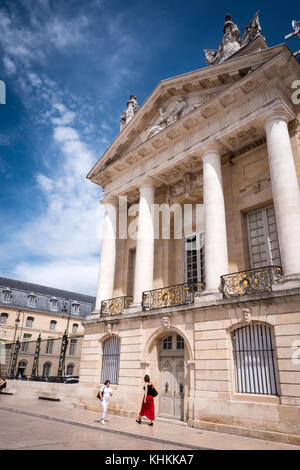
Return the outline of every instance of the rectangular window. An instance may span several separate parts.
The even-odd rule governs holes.
[[[103,350],[102,363],[101,381],[103,384],[106,380],[110,380],[112,384],[118,384],[119,373],[120,351],[120,340],[118,337],[112,336],[105,341]]]
[[[69,355],[75,355],[75,352],[77,340],[75,339],[71,339],[69,350]]]
[[[52,354],[53,348],[53,346],[54,340],[50,339],[48,341],[47,339],[46,349],[46,353],[48,354]]]
[[[247,225],[248,245],[251,265],[251,269],[260,268],[266,266],[281,266],[281,262],[275,216],[274,206],[272,205],[247,213]]]
[[[32,336],[31,334],[24,334],[23,338],[24,342],[22,344],[22,349],[21,347],[22,352],[28,352],[29,348],[29,341]]]
[[[204,273],[204,232],[195,232],[195,233],[185,236],[184,243],[184,258],[185,278],[185,282],[205,282],[204,279],[205,278]]]
[[[271,326],[264,324],[257,324],[253,324],[237,329],[232,333],[236,380],[236,391],[239,393],[246,393],[270,395],[278,395],[277,373],[277,369],[272,331]]]

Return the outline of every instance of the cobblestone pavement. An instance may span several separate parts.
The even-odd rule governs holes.
[[[112,415],[108,415],[105,426],[100,424],[100,410],[96,412],[73,408],[68,404],[60,402],[53,402],[31,398],[21,398],[19,394],[14,396],[0,395],[0,417],[1,421],[0,434],[0,449],[92,449],[142,449],[155,450],[177,449],[260,450],[300,450],[300,446],[292,445],[264,440],[198,429],[176,424],[163,422],[157,420],[152,428],[145,424],[140,425],[136,423],[134,418],[130,418]]]

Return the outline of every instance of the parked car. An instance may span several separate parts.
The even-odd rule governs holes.
[[[72,376],[74,377],[65,377],[63,383],[68,384],[74,384],[79,382],[79,377],[78,377]]]

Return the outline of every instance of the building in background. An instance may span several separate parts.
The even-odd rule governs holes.
[[[57,374],[62,338],[66,331],[69,341],[66,356],[65,373],[69,375],[78,375],[82,340],[84,329],[81,322],[94,310],[95,298],[91,296],[81,294],[2,277],[0,277],[0,341],[6,352],[6,357],[2,357],[4,354],[2,349],[1,358],[1,373],[7,375],[13,346],[19,339],[20,345],[15,374],[29,377],[31,374],[37,339],[41,335],[41,340],[38,375],[49,376]]]

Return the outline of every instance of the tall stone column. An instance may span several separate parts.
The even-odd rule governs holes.
[[[204,210],[204,245],[205,267],[205,273],[206,293],[217,292],[220,284],[220,276],[228,273],[228,261],[225,211],[221,167],[221,154],[218,146],[214,144],[210,144],[203,152],[203,188]]]
[[[98,281],[95,311],[99,312],[101,305],[101,301],[112,298],[113,294],[115,270],[116,258],[116,234],[117,208],[118,202],[117,197],[104,202],[105,208],[105,213],[103,227],[103,231],[101,248]]]
[[[283,281],[291,279],[295,277],[300,280],[300,196],[295,164],[287,125],[288,121],[288,115],[286,111],[283,107],[272,108],[266,117],[265,125],[272,189],[279,243],[281,259],[283,271]]]
[[[134,290],[134,304],[136,305],[141,304],[143,291],[152,290],[153,286],[154,254],[154,232],[152,212],[152,206],[154,203],[155,188],[151,179],[145,179],[140,187],[139,213],[138,218],[138,228],[136,252],[135,277]]]

